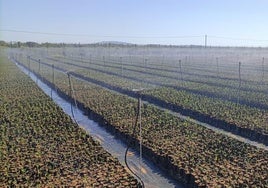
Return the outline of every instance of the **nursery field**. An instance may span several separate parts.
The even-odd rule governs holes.
[[[124,47],[120,49],[114,48],[110,49],[94,47],[96,48],[68,49],[29,49],[13,50],[10,54],[13,60],[32,71],[68,99],[75,99],[80,107],[95,120],[113,128],[124,137],[143,142],[143,155],[164,169],[173,177],[191,187],[268,187],[268,151],[239,141],[178,117],[159,109],[156,105],[178,112],[198,120],[209,123],[213,126],[222,128],[240,136],[268,145],[268,97],[267,93],[268,69],[264,62],[267,57],[267,51],[254,49],[190,49],[162,49],[160,54],[157,49],[151,48],[144,54],[141,48]],[[142,138],[135,134],[132,138],[133,122],[137,109],[137,96],[136,89],[141,89],[142,99],[148,102],[142,106]],[[67,73],[71,76],[74,93],[70,92]]]
[[[124,167],[119,163],[117,159],[103,149],[98,142],[94,141],[84,130],[80,128],[47,96],[37,87],[33,81],[20,71],[16,65],[10,61],[1,52],[0,59],[0,175],[0,187],[53,187],[57,186],[84,187],[140,187],[138,181],[130,175]]]
[[[192,51],[192,56],[181,50],[180,54],[185,53],[186,61],[183,55],[175,57],[171,53],[171,58],[163,60],[162,56],[158,57],[152,52],[144,58],[140,57],[138,49],[135,55],[126,57],[127,53],[107,56],[99,56],[100,51],[89,49],[83,49],[84,51],[88,50],[87,55],[79,57],[79,53],[72,52],[70,56],[63,56],[58,48],[58,53],[53,56],[44,56],[41,52],[37,51],[27,60],[26,56],[21,56],[22,60],[29,66],[29,59],[32,67],[39,71],[39,65],[41,73],[48,71],[50,74],[52,65],[57,69],[63,72],[69,71],[79,77],[128,95],[135,95],[132,90],[138,88],[146,88],[142,93],[145,100],[168,109],[223,129],[264,144],[268,145],[268,94],[268,74],[267,76],[268,69],[265,65],[266,51],[252,51],[241,50],[233,54],[228,50],[214,49],[207,52]],[[243,62],[239,70],[239,64],[234,62],[238,55],[236,54],[246,54],[236,61]],[[40,65],[37,63],[40,58]]]

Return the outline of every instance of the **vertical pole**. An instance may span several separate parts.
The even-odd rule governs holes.
[[[28,73],[30,76],[30,56],[28,56],[28,67],[29,71]]]
[[[144,53],[143,56],[143,70],[146,71],[146,61]],[[143,85],[144,83],[144,86],[146,82],[146,78],[145,78],[141,81],[141,85]],[[144,52],[145,54],[145,50],[144,48]]]
[[[54,64],[52,64],[52,80],[53,78],[52,82],[53,80],[53,84],[55,87],[55,79],[54,68]]]
[[[103,66],[105,66],[105,56],[103,56]]]
[[[67,74],[69,82],[69,94],[72,99],[72,88],[70,75],[68,72]],[[71,110],[73,117],[74,118],[73,108],[72,101],[71,103]],[[75,120],[76,119],[74,119],[74,120]]]
[[[205,49],[207,46],[207,35],[205,35]]]
[[[40,72],[40,59],[38,59],[38,71],[36,71],[36,74],[40,75],[38,76],[41,77]],[[38,85],[38,80],[39,80],[37,76],[36,78],[36,82]]]
[[[139,107],[138,111],[139,117],[138,115],[139,119],[139,124],[140,134],[139,132],[140,136],[139,134],[140,138],[140,157],[139,161],[140,169],[140,176],[142,173],[142,131],[141,116],[141,94],[139,93],[138,105]]]
[[[52,64],[52,81],[54,86],[54,90],[56,86],[55,85],[54,69],[54,64]],[[51,100],[53,96],[53,90],[51,86]]]
[[[239,82],[238,95],[238,103],[240,103],[240,96],[241,82],[241,62],[239,62]]]
[[[145,56],[143,54],[143,65],[145,68]]]
[[[89,64],[90,62],[91,64],[92,55],[90,54]]]
[[[110,60],[111,58],[111,44],[109,42],[108,47],[108,56]]]
[[[39,65],[38,69],[38,73],[40,76],[40,58],[38,61]]]
[[[216,58],[217,70],[217,77],[219,77],[219,68],[218,61],[218,57]]]
[[[264,56],[262,59],[262,85],[264,81]]]
[[[71,74],[67,73],[69,84],[69,92],[71,98],[72,96],[72,91],[71,82],[70,75]]]
[[[182,70],[182,64],[180,59],[179,62],[180,74],[182,83],[183,83],[183,79]]]
[[[129,55],[129,63],[132,64],[132,55]]]
[[[68,75],[69,83],[70,91],[70,95],[73,99],[76,107],[77,107],[76,97],[75,97],[73,85],[72,85],[70,73],[66,74]]]
[[[122,57],[120,57],[121,70],[121,76],[123,76],[123,68]]]
[[[241,86],[241,62],[239,62],[239,89]]]

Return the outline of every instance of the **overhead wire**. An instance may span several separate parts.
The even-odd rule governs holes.
[[[30,31],[26,30],[22,30],[6,29],[0,29],[0,31],[5,32],[12,32],[19,33],[34,34],[49,35],[68,36],[75,36],[94,37],[115,38],[203,38],[206,36],[210,38],[214,38],[230,40],[238,40],[251,41],[262,42],[260,41],[267,42],[268,40],[268,39],[261,39],[245,38],[229,37],[225,36],[209,35],[182,35],[164,36],[148,36],[122,35],[99,35],[81,34],[62,33],[48,32]]]
[[[259,39],[245,38],[228,37],[222,36],[208,35],[208,37],[213,38],[224,39],[229,40],[248,41],[263,42],[268,42],[268,39]]]
[[[200,38],[204,36],[202,35],[197,35],[189,36],[191,35],[179,36],[144,36],[120,35],[97,35],[81,34],[77,34],[63,33],[45,32],[34,31],[20,30],[2,29],[0,29],[0,31],[7,32],[23,33],[30,34],[36,34],[49,35],[66,36],[78,36],[91,37],[95,37],[112,38]]]

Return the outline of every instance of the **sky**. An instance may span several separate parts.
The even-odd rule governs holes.
[[[205,35],[207,35],[207,44],[212,45],[235,46],[268,46],[268,0],[0,0],[0,40],[9,41],[20,41],[53,42],[76,43],[90,43],[104,41],[120,41],[132,43],[143,44],[204,45],[205,41]]]

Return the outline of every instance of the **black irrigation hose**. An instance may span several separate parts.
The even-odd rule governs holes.
[[[126,148],[124,159],[126,166],[129,170],[141,183],[142,184],[142,188],[145,188],[144,182],[143,181],[129,166],[127,162],[127,154],[131,144],[131,140],[129,143],[128,141],[127,150]],[[133,127],[133,132],[131,138],[134,137],[134,136],[136,132],[136,128],[138,123],[139,111],[137,111],[137,115],[136,116],[134,128]],[[67,73],[69,79],[70,93],[72,96],[73,92],[73,88],[72,88],[70,75],[71,74]],[[78,125],[78,124],[75,118],[74,113],[73,106],[73,102],[71,102],[71,110],[72,116],[76,124]],[[76,102],[74,98],[75,104]],[[139,109],[139,106],[138,107]]]
[[[126,151],[125,152],[124,161],[126,165],[126,166],[129,170],[141,183],[142,188],[145,188],[144,182],[143,181],[129,166],[127,162],[127,154],[131,144],[131,141],[129,141],[127,145]],[[134,137],[136,131],[137,123],[138,125],[138,120],[139,112],[137,111],[136,119],[135,120],[135,124],[133,130],[132,136],[130,137]],[[78,121],[77,123],[74,113],[73,106],[73,102],[71,102],[71,111],[74,122],[78,125]],[[72,88],[70,75],[71,74],[67,73],[69,80],[70,94],[73,93],[73,88]],[[51,94],[51,100],[52,98],[52,92]],[[75,102],[75,99],[74,100]]]
[[[130,140],[127,145],[126,151],[125,152],[124,161],[126,166],[131,173],[140,181],[142,185],[140,185],[144,188],[145,188],[145,186],[143,180],[130,168],[127,162],[127,154],[129,149],[131,145],[131,140]],[[139,111],[137,110],[135,121],[135,124],[134,125],[132,134],[130,138],[134,138],[134,136],[136,132],[136,128],[138,124]],[[139,103],[137,108],[138,109],[139,107]]]
[[[127,154],[131,144],[131,142],[128,142],[127,148],[125,152],[124,161],[126,165],[126,166],[133,175],[141,182],[142,186],[142,188],[145,188],[144,182],[142,180],[129,166],[127,162]],[[136,116],[135,123],[133,130],[132,137],[134,137],[136,130],[136,128],[138,123],[138,119],[139,113],[138,111]],[[73,95],[73,88],[72,88],[70,75],[71,74],[67,73],[69,81],[70,93],[73,97],[72,93]],[[76,124],[78,125],[78,124],[75,118],[74,113],[73,106],[73,102],[71,102],[71,110],[72,116]],[[76,102],[74,98],[75,104]]]

